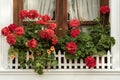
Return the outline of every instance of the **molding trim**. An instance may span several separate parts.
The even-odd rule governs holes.
[[[120,70],[78,70],[80,71],[76,70],[77,71],[73,70],[75,71],[71,70],[65,70],[67,71],[63,70],[59,71],[55,70],[45,70],[44,73],[44,75],[120,75]],[[4,71],[0,71],[0,75],[35,75],[38,73],[36,73],[32,70],[2,70]]]

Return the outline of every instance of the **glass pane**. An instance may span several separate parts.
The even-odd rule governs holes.
[[[77,19],[85,21],[89,21],[95,19],[97,17],[99,17],[99,10],[100,4],[100,0],[68,0],[68,9],[69,19]]]
[[[39,13],[43,15],[47,14],[51,16],[54,21],[55,17],[55,0],[24,0],[24,8],[25,10],[29,10],[33,9],[38,11]]]

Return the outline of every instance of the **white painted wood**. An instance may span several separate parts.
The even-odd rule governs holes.
[[[108,51],[107,56],[107,66],[109,70],[110,68],[110,63],[111,65],[110,61],[110,57],[111,57],[110,51]]]
[[[0,50],[0,69],[5,69],[5,67],[6,67],[8,62],[7,61],[8,57],[6,56],[8,55],[7,52],[9,47],[7,43],[6,44],[6,40],[1,34],[1,29],[6,26],[7,26],[11,23],[13,22],[13,5],[12,7],[13,3],[13,0],[0,0],[0,40],[1,44],[0,45],[1,45]]]
[[[17,70],[19,65],[18,62],[18,56],[16,56],[15,59],[15,67]]]
[[[68,73],[69,72],[65,72],[61,73],[63,72],[53,73],[44,73],[46,74],[39,76],[41,75],[34,74],[32,71],[32,73],[29,71],[27,71],[27,73],[24,71],[20,72],[22,71],[15,72],[15,71],[10,72],[10,71],[5,72],[3,71],[1,75],[0,73],[0,79],[3,80],[22,80],[20,79],[25,80],[52,80],[50,79],[55,80],[55,79],[60,80],[91,80],[89,79],[94,80],[102,80],[100,79],[107,80],[105,79],[112,80],[118,80],[120,79],[120,75],[119,77],[120,73],[117,71],[88,71],[84,72],[86,71],[76,72],[72,71]]]
[[[105,59],[104,61],[104,56],[102,56],[102,69],[104,69],[105,64],[104,63]]]
[[[110,55],[108,54],[106,55],[108,60],[111,58],[110,56],[112,56],[112,60],[112,64],[108,61],[108,62],[107,64],[103,64],[109,68],[109,66],[113,65],[113,69],[98,69],[100,65],[101,66],[103,65],[99,63],[99,61],[97,61],[97,69],[64,69],[58,70],[59,69],[50,70],[46,70],[44,75],[41,76],[36,74],[33,70],[20,70],[18,69],[14,70],[6,69],[6,67],[4,66],[8,65],[7,62],[7,53],[8,45],[3,37],[0,32],[0,80],[21,80],[22,77],[22,80],[56,80],[54,79],[61,80],[95,80],[107,80],[105,79],[112,80],[120,80],[120,35],[119,37],[120,33],[120,0],[111,0],[111,4],[110,2],[111,8],[111,20],[110,18],[111,24],[111,35],[115,37],[116,41],[116,45],[112,48],[112,55]],[[12,0],[0,0],[0,31],[2,27],[6,26],[11,23],[12,23],[13,19],[11,18],[13,18],[12,14],[13,10],[12,5]],[[82,60],[80,66],[83,68],[84,65],[85,67],[85,65]],[[10,67],[11,66],[14,64],[10,63]],[[62,57],[63,57],[63,55],[59,56]],[[97,59],[98,60],[99,60],[98,56]],[[63,66],[65,64],[64,62]],[[16,64],[15,65],[16,67]]]
[[[109,74],[104,73],[98,74],[97,73],[91,74],[93,73],[86,74],[88,73],[80,74],[68,74],[70,73],[62,74],[45,74],[41,76],[36,74],[19,74],[15,73],[15,74],[10,73],[8,74],[4,74],[0,75],[0,79],[3,80],[22,80],[20,79],[25,80],[57,80],[55,79],[60,80],[119,80],[120,78],[119,74],[118,73],[116,74],[117,73]],[[82,71],[81,73],[83,73]],[[99,71],[98,73],[100,73]]]
[[[84,74],[88,75],[92,74],[93,76],[95,74],[100,75],[104,74],[105,75],[110,75],[108,74],[112,75],[116,75],[114,74],[119,75],[120,75],[120,69],[118,70],[107,70],[109,69],[101,70],[103,69],[97,70],[98,69],[94,70],[96,69],[91,69],[81,70],[83,69],[75,70],[62,70],[58,71],[56,70],[52,70],[48,69],[50,70],[44,70],[44,75],[51,75],[55,74],[60,75],[66,75],[64,74],[69,75],[75,74],[73,75],[84,75]],[[4,74],[8,75],[12,74],[21,75],[22,74],[27,75],[31,75],[38,74],[33,71],[35,70],[30,70],[24,69],[26,70],[20,69],[17,70],[13,69],[5,69],[7,70],[2,70],[0,71],[0,75]]]
[[[114,37],[116,41],[115,47],[114,45],[112,48],[113,62],[113,68],[115,69],[119,69],[120,67],[120,8],[119,10],[120,6],[120,0],[111,0],[111,4],[110,2],[111,8],[111,16],[110,14],[111,18],[111,21],[110,19],[111,23],[111,36],[115,36]]]
[[[64,58],[64,69],[67,69],[67,64],[66,66],[67,62],[67,61],[65,57]],[[65,55],[65,52],[64,53]]]
[[[96,67],[98,70],[99,66],[99,57],[96,57]]]
[[[61,69],[61,53],[62,52],[58,51],[58,57],[57,55],[58,59],[59,69]]]

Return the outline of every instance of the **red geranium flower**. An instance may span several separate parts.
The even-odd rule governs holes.
[[[24,28],[22,27],[19,27],[15,28],[15,34],[18,36],[22,36],[24,33]]]
[[[42,20],[46,22],[47,22],[52,18],[50,16],[46,14],[47,15],[42,16]]]
[[[44,39],[48,39],[47,40],[52,38],[54,35],[54,31],[50,29],[45,29],[47,30],[43,30],[39,32],[39,36]]]
[[[75,20],[70,20],[69,24],[70,28],[79,26],[80,25],[80,21],[77,19],[73,19]]]
[[[10,24],[8,27],[8,29],[11,31],[9,32],[13,32],[17,26],[16,24]]]
[[[46,34],[46,38],[51,39],[54,35],[54,31],[50,29],[47,29],[45,30],[48,35],[48,37]]]
[[[75,42],[70,42],[66,44],[66,52],[67,52],[71,54],[75,54],[75,50],[77,49],[77,46]]]
[[[36,21],[36,24],[46,25],[49,20],[51,19],[50,16],[46,15],[43,16],[39,14],[39,16],[38,14],[39,19],[40,20]]]
[[[7,27],[5,27],[1,30],[1,34],[5,36],[6,36],[11,33]]]
[[[38,14],[38,18],[41,19],[42,17],[42,15],[40,14]]]
[[[41,20],[36,21],[36,24],[46,25],[48,23],[46,22],[41,19]]]
[[[52,44],[55,45],[59,42],[58,41],[57,37],[53,37],[52,40]]]
[[[75,38],[80,34],[80,30],[78,29],[72,29],[70,33],[70,36],[74,38]]]
[[[110,8],[107,6],[101,6],[100,8],[100,12],[103,14],[109,13],[110,12]]]
[[[47,28],[50,29],[55,30],[57,25],[54,23],[50,23]]]
[[[38,44],[37,40],[33,39],[27,41],[27,45],[28,47],[33,49],[36,48],[37,44]]]
[[[22,10],[19,12],[19,16],[21,19],[25,19],[23,18],[27,17],[28,13],[27,10]]]
[[[85,58],[85,62],[88,67],[91,68],[96,66],[96,61],[93,57],[89,56]]]
[[[16,40],[13,34],[8,34],[6,38],[7,42],[11,45],[15,44],[16,42]]]
[[[27,18],[33,19],[37,18],[39,15],[37,11],[35,10],[31,10],[29,11],[27,16],[29,17]]]
[[[45,39],[45,33],[46,35],[45,30],[43,30],[39,32],[39,36],[44,39]]]

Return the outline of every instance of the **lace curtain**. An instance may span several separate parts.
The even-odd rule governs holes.
[[[99,16],[99,12],[98,10],[100,5],[100,1],[99,3],[100,0],[68,0],[68,8],[69,18],[72,19],[77,19],[81,20],[81,19],[86,21],[86,20],[90,21],[88,20],[93,20],[95,18]],[[24,9],[28,10],[33,9],[37,10],[38,12],[44,15],[44,14],[48,14],[52,17],[54,17],[55,5],[55,0],[24,0]]]
[[[55,0],[24,0],[24,9],[29,10],[34,9],[38,11],[39,13],[43,15],[46,14],[51,15],[49,16],[53,17],[53,14],[55,10]]]
[[[81,20],[81,19],[86,21],[87,19],[87,21],[92,20],[99,16],[99,12],[100,0],[68,0],[68,12],[70,16],[69,15],[70,19],[77,19]]]

